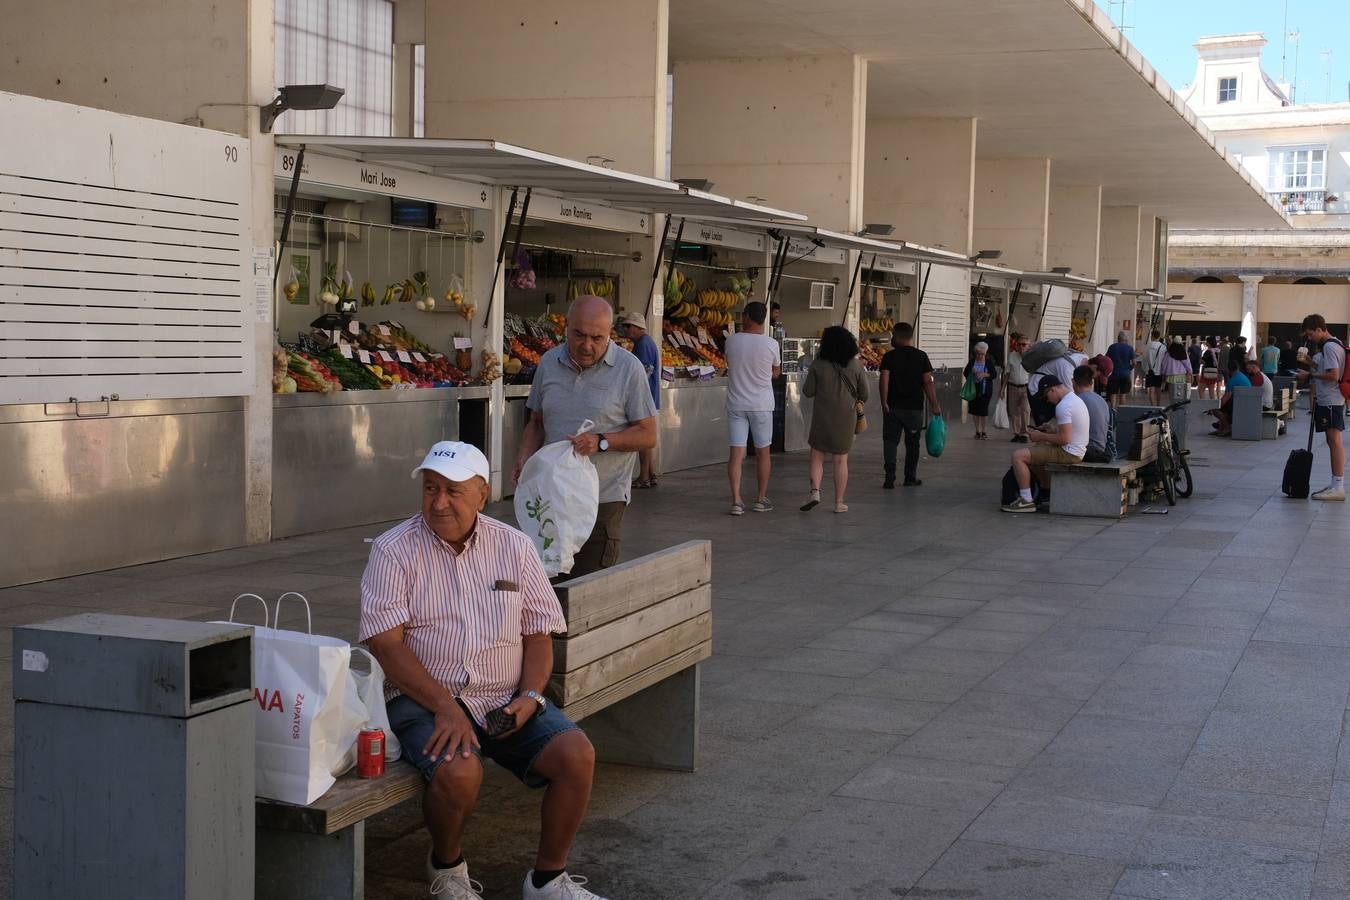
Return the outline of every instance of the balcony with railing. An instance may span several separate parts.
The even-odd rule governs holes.
[[[1298,191],[1281,191],[1278,195],[1286,212],[1290,214],[1321,213],[1328,212],[1327,204],[1336,202],[1338,198],[1324,190],[1300,190]]]

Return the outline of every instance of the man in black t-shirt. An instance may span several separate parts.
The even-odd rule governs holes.
[[[880,397],[883,410],[883,451],[885,470],[884,489],[894,489],[899,441],[903,432],[905,447],[904,486],[917,486],[922,483],[917,477],[920,435],[925,424],[924,405],[925,397],[933,416],[941,414],[932,376],[933,368],[926,353],[912,346],[913,326],[904,321],[895,325],[892,334],[892,349],[883,356],[880,368]]]

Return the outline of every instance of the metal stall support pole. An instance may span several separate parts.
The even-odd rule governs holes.
[[[1039,341],[1039,338],[1042,331],[1044,317],[1047,312],[1053,286],[1049,285],[1041,285],[1046,292],[1045,298],[1037,325],[1035,341]]]
[[[846,324],[852,301],[852,297],[857,286],[862,269],[863,256],[860,251],[857,264],[854,270],[841,320],[841,326]],[[871,272],[875,272],[877,254],[873,252],[871,260]],[[866,278],[863,283],[864,292],[868,284]],[[859,313],[861,318],[861,297]]]
[[[1096,295],[1096,302],[1091,325],[1087,332],[1087,341],[1089,348],[1093,345],[1095,337],[1095,329],[1099,317],[1101,305],[1104,301],[1104,295],[1099,291]]]
[[[682,217],[676,231],[675,240],[671,252],[667,278],[674,278],[676,271],[679,246],[682,240],[682,236],[686,220]]]
[[[294,206],[298,190],[307,145],[302,144],[298,151],[294,165],[294,169],[284,214],[278,250],[278,257],[274,264],[273,281],[273,290],[275,295],[277,280],[288,239],[294,213]]]
[[[914,340],[915,346],[918,346],[919,338],[919,324],[921,313],[923,303],[929,278],[933,267],[933,263],[929,263],[928,268],[921,283],[918,295],[916,299],[916,311],[914,323]]]
[[[647,306],[645,313],[646,317],[650,317],[653,299],[659,283],[660,274],[664,259],[666,242],[669,236],[671,221],[671,215],[665,215],[661,237],[657,247],[656,259],[653,270]]]
[[[499,244],[493,276],[488,294],[484,323],[485,327],[489,325],[495,298],[495,291],[502,269],[510,228],[514,214],[519,188],[513,187],[510,199],[507,205],[506,215]]]
[[[776,299],[778,288],[785,263],[789,242],[785,235],[780,235],[778,239],[778,246],[776,251],[766,294],[766,303],[771,303]]]

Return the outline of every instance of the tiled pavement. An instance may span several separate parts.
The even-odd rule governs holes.
[[[798,513],[805,459],[777,460],[774,513],[728,518],[720,467],[668,476],[657,491],[639,493],[626,524],[625,552],[632,556],[697,536],[714,540],[715,654],[703,671],[702,766],[694,775],[602,766],[572,867],[615,898],[1286,898],[1350,898],[1350,744],[1342,745],[1350,678],[1350,521],[1345,505],[1287,501],[1277,491],[1282,460],[1299,437],[1247,445],[1193,437],[1197,494],[1165,515],[1135,515],[1122,522],[1000,515],[994,502],[1009,445],[955,436],[945,458],[923,463],[921,489],[880,492],[878,435],[870,431],[855,452],[849,514]],[[302,590],[314,605],[316,630],[351,638],[370,526],[0,591],[0,624],[11,625],[84,610],[202,619],[217,618],[236,592]],[[491,898],[515,897],[532,856],[538,799],[496,771],[490,776],[465,845],[471,867]],[[370,823],[367,897],[425,897],[421,868],[428,844],[414,803]],[[12,710],[6,703],[0,748],[0,851],[7,894],[12,842]],[[9,691],[10,634],[4,629],[4,689]],[[1326,475],[1325,451],[1319,448],[1315,477]]]

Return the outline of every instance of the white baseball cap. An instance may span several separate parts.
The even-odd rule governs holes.
[[[478,448],[468,443],[453,441],[443,441],[434,444],[421,464],[412,471],[411,476],[416,479],[423,470],[433,471],[454,482],[466,482],[476,475],[486,481],[490,481],[490,467],[487,459]]]

